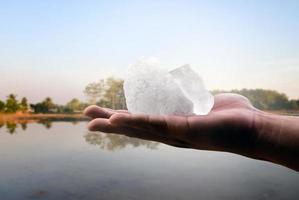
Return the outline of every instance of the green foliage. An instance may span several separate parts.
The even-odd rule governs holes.
[[[10,94],[7,98],[6,102],[5,111],[5,112],[10,113],[14,113],[19,110],[19,106],[18,102],[16,98],[16,95],[12,94]]]
[[[47,97],[42,103],[44,104],[46,108],[50,111],[53,109],[55,109],[55,105],[50,97]]]
[[[6,128],[9,133],[12,134],[16,133],[17,125],[17,123],[13,122],[7,122],[6,124]]]
[[[53,113],[57,111],[57,109],[56,105],[55,105],[50,97],[47,97],[45,100],[40,103],[35,104],[31,104],[32,109],[33,108],[35,113]]]
[[[30,104],[30,107],[33,109],[34,113],[46,113],[47,111],[43,104],[42,103],[38,103],[36,104]]]
[[[95,104],[99,99],[100,97],[101,99],[104,89],[104,80],[101,80],[98,82],[89,83],[85,88],[84,93],[89,99],[89,103],[91,104]]]
[[[3,112],[5,109],[5,103],[4,102],[0,100],[0,112]]]
[[[29,106],[28,105],[28,101],[26,97],[23,97],[21,100],[21,102],[19,106],[20,106],[20,110],[23,112],[29,111],[28,110]]]
[[[34,111],[34,113],[72,113],[76,112],[81,111],[87,106],[86,104],[82,103],[77,99],[75,98],[70,101],[65,105],[58,105],[53,102],[51,98],[48,97],[40,103],[30,105],[31,107]]]
[[[106,107],[114,109],[125,109],[126,107],[124,94],[123,87],[123,80],[110,77],[110,78],[99,80],[101,81],[91,83],[87,85],[84,91],[84,92],[89,99],[90,104],[96,104],[103,107]]]
[[[60,105],[56,105],[55,108],[55,113],[72,113],[75,111],[73,110],[67,106]]]
[[[299,109],[299,100],[290,100],[289,103],[289,109],[295,109],[293,110]]]
[[[105,88],[103,96],[98,103],[101,107],[102,106],[114,109],[124,109],[126,108],[124,92],[123,87],[123,80],[111,78],[111,77],[105,80]]]
[[[81,103],[78,99],[74,98],[72,100],[67,103],[66,107],[72,112],[78,111],[82,109],[82,107]]]

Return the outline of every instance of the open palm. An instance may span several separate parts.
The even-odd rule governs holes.
[[[253,152],[258,138],[256,128],[255,119],[260,111],[253,107],[246,97],[235,94],[220,94],[215,96],[215,105],[209,114],[205,116],[194,115],[186,116],[180,116],[170,115],[160,116],[141,114],[132,114],[125,110],[113,110],[96,106],[90,106],[85,110],[85,114],[93,119],[88,126],[89,130],[94,131],[100,131],[108,133],[115,133],[137,138],[161,142],[170,145],[179,147],[232,152],[252,157],[256,157]]]

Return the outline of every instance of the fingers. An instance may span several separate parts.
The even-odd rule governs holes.
[[[112,133],[117,131],[118,127],[110,123],[109,119],[98,118],[93,120],[88,123],[88,129],[91,131],[100,131],[108,133]]]
[[[84,115],[85,115],[94,119],[95,118],[104,118],[108,119],[111,116],[116,113],[128,113],[128,111],[126,110],[115,110],[107,108],[103,108],[95,105],[90,105],[92,106],[88,106],[84,111]]]
[[[169,140],[165,136],[161,136],[165,130],[164,126],[164,122],[162,118],[152,119],[146,115],[134,115],[127,113],[113,113],[109,119],[105,118],[97,118],[92,120],[88,125],[88,129],[91,131],[99,131],[107,133],[116,133],[126,135],[132,137],[136,137],[142,139],[157,141],[165,143]]]
[[[174,138],[181,140],[188,139],[189,134],[185,134],[191,131],[189,125],[188,121],[188,117],[178,116],[158,116],[139,114],[134,114],[116,113],[110,117],[110,122],[117,125],[122,126],[126,126],[134,128],[165,137]]]
[[[112,124],[109,119],[99,118],[95,118],[97,119],[94,119],[88,123],[88,127],[89,131],[98,131],[108,133],[118,133],[126,135],[128,133],[134,132],[131,127],[121,126],[116,124]]]
[[[167,137],[173,140],[174,139],[188,141],[192,140],[200,136],[203,137],[207,131],[208,127],[213,124],[206,119],[201,118],[200,121],[198,116],[191,117],[188,123],[188,117],[176,116],[156,116],[141,114],[131,114],[126,111],[115,111],[110,109],[106,109],[96,106],[91,106],[86,109],[85,114],[90,117],[95,118],[88,125],[89,130],[94,131],[100,131],[108,133],[133,134],[132,132],[139,134],[139,135],[132,137],[141,137],[147,139],[145,135],[141,136],[140,134],[148,134],[152,137],[152,135],[158,135],[162,137]],[[195,130],[199,130],[200,125],[201,134],[195,134]],[[204,126],[205,123],[208,126]],[[197,123],[199,121],[202,123]],[[191,120],[194,119],[195,121]]]
[[[176,138],[170,138],[162,134],[158,134],[149,130],[140,129],[131,127],[123,126],[119,124],[115,124],[111,123],[109,119],[98,118],[93,120],[88,124],[88,129],[91,131],[98,131],[108,133],[112,133],[125,135],[131,137],[147,140],[159,142],[178,147],[187,148],[189,147],[189,145],[183,141],[175,139]]]
[[[143,139],[152,140],[161,142],[173,145],[173,140],[178,145],[183,146],[185,144],[179,144],[178,140],[179,141],[189,141],[192,134],[186,134],[191,132],[188,121],[188,117],[176,116],[157,116],[141,114],[131,114],[126,111],[117,111],[109,109],[106,109],[95,106],[91,106],[86,109],[85,114],[95,119],[88,124],[89,130],[94,131],[100,131],[108,133],[117,133],[126,135],[132,137],[137,137]]]
[[[84,110],[84,115],[85,115],[92,118],[108,118],[113,114],[112,112],[97,106],[93,105],[89,106]]]
[[[110,121],[112,124],[116,124],[122,126],[127,126],[140,129],[143,130],[152,131],[150,132],[165,133],[167,130],[167,124],[164,117],[162,116],[153,116],[141,114],[140,114],[119,113],[118,113],[111,116]]]
[[[167,129],[167,125],[165,120],[163,116],[152,116],[141,114],[131,114],[126,110],[114,110],[107,108],[103,108],[93,105],[88,107],[83,111],[85,115],[94,119],[98,118],[107,119],[111,119],[109,120],[103,120],[105,121],[96,120],[101,123],[95,123],[99,125],[98,126],[102,125],[103,122],[105,126],[109,123],[110,123],[109,127],[113,125],[116,127],[119,126],[124,126],[142,129],[149,130],[147,129],[158,131],[164,131]],[[94,124],[93,120],[90,124],[91,128],[93,128],[95,124]]]

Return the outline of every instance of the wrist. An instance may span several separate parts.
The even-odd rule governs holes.
[[[260,156],[265,160],[284,165],[298,170],[299,166],[299,117],[294,117],[278,115],[264,112],[260,112],[259,115],[256,126],[257,126],[257,141],[256,146]]]

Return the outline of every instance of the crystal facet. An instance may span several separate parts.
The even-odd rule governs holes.
[[[204,115],[209,113],[214,103],[214,98],[205,88],[202,80],[197,73],[194,72],[189,65],[186,65],[170,71],[162,67],[156,59],[152,58],[142,58],[128,68],[124,83],[124,89],[127,107],[131,113],[142,113],[156,115],[188,115],[195,114]]]

